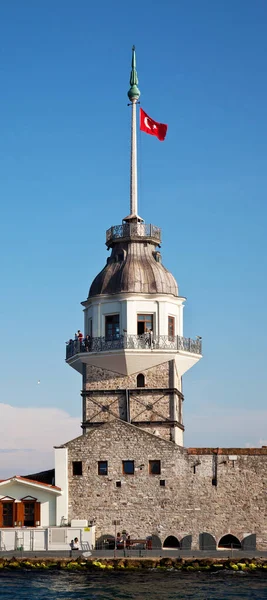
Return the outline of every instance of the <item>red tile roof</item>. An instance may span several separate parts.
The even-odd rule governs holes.
[[[23,482],[32,483],[36,485],[43,486],[50,489],[53,489],[61,491],[61,489],[60,487],[45,483],[34,480],[29,479],[21,476],[15,475],[3,480],[0,480],[0,483],[9,481],[15,479],[19,480]]]

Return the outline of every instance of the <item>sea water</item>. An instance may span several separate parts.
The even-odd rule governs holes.
[[[0,573],[0,600],[7,600],[125,600],[175,600],[179,599],[210,600],[227,600],[231,599],[248,600],[262,600],[267,599],[267,575],[256,573],[230,572],[198,573],[182,573],[178,571],[158,572],[145,570],[138,572],[127,572],[73,573],[58,571],[35,572],[29,571],[5,571]]]

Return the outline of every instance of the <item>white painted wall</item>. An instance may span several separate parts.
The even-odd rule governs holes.
[[[90,527],[78,528],[40,528],[36,529],[28,528],[24,528],[0,529],[0,550],[7,551],[17,550],[22,547],[26,551],[32,551],[36,550],[40,551],[55,550],[70,550],[70,542],[76,537],[78,537],[80,549],[84,551],[90,550],[95,547],[95,526]]]
[[[56,502],[56,519],[55,523],[59,526],[63,518],[67,524],[68,522],[68,448],[55,448],[55,485],[61,488],[62,495],[58,496]]]
[[[120,331],[122,335],[124,328],[129,335],[137,335],[137,314],[153,314],[154,320],[154,331],[155,335],[168,335],[168,316],[173,316],[175,319],[175,335],[183,336],[183,304],[185,299],[181,297],[176,298],[172,296],[164,295],[153,296],[145,294],[141,295],[133,294],[128,295],[122,294],[115,297],[100,297],[90,300],[88,306],[84,312],[84,330],[85,336],[88,332],[89,319],[92,318],[93,328],[93,337],[105,336],[105,316],[111,314],[120,314]]]
[[[49,490],[39,489],[39,486],[34,486],[27,483],[15,481],[12,481],[0,487],[0,499],[9,496],[19,502],[24,496],[31,496],[37,499],[37,501],[41,503],[41,512],[40,519],[41,517],[40,525],[43,526],[56,525],[56,496],[54,492]]]

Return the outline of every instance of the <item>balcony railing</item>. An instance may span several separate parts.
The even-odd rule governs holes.
[[[126,334],[112,337],[100,337],[85,339],[81,341],[77,340],[71,340],[67,343],[66,350],[66,360],[77,354],[87,352],[92,353],[105,352],[124,349],[138,349],[151,351],[158,350],[165,350],[184,351],[196,354],[202,354],[202,342],[200,338],[194,339],[177,336],[168,336],[164,335],[156,336],[150,333],[146,333],[142,335],[130,335]]]
[[[113,241],[125,238],[150,238],[159,244],[161,241],[161,229],[155,225],[138,222],[136,223],[124,223],[120,225],[116,225],[107,230],[106,235],[106,244],[110,245]]]

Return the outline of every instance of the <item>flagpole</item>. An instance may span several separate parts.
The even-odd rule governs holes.
[[[140,96],[140,92],[138,88],[138,80],[136,68],[136,63],[135,46],[132,46],[132,60],[130,80],[130,89],[128,92],[128,96],[132,106],[131,117],[131,144],[130,167],[130,214],[128,218],[138,217],[138,195],[137,172],[137,141],[136,118],[136,105]]]
[[[137,216],[138,199],[137,176],[137,143],[136,120],[136,106],[137,100],[133,99],[132,102],[131,128],[131,146],[130,169],[130,214],[136,216]]]

